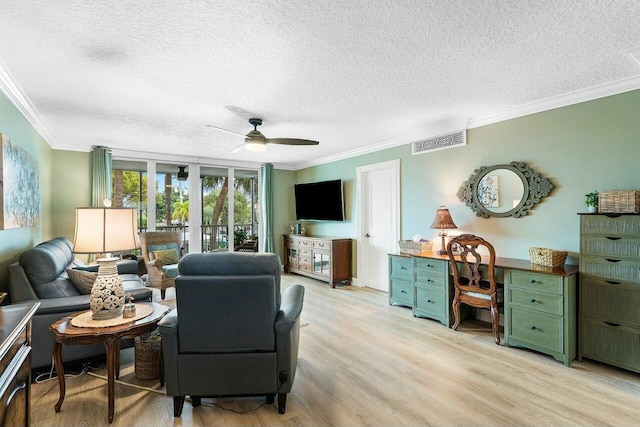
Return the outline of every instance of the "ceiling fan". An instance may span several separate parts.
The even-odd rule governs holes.
[[[313,140],[290,138],[266,138],[261,132],[257,130],[257,126],[262,125],[262,119],[258,118],[249,118],[249,123],[254,126],[254,129],[245,135],[222,128],[211,125],[206,125],[209,127],[245,138],[245,143],[242,145],[232,150],[232,154],[239,151],[244,147],[248,151],[262,151],[266,150],[266,144],[301,145],[319,145],[318,141]]]

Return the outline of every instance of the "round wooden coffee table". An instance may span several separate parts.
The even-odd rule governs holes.
[[[115,380],[119,375],[119,360],[120,344],[122,339],[131,338],[153,330],[165,314],[170,311],[169,307],[154,303],[137,303],[136,306],[150,306],[152,312],[148,316],[119,325],[103,327],[80,327],[72,325],[72,318],[85,314],[86,311],[75,313],[70,316],[65,317],[52,324],[49,329],[54,335],[54,360],[57,373],[60,392],[59,398],[55,406],[55,413],[60,412],[65,395],[65,382],[61,350],[63,345],[80,345],[93,344],[101,342],[105,344],[107,357],[108,385],[108,422],[112,423],[114,416],[114,404]]]

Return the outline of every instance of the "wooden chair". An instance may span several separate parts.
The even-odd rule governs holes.
[[[491,312],[493,336],[496,344],[500,344],[499,327],[499,306],[502,302],[497,289],[494,275],[495,261],[495,251],[492,245],[479,236],[468,234],[464,234],[451,239],[447,246],[447,252],[452,265],[455,294],[452,306],[454,317],[454,322],[452,329],[457,330],[460,323],[460,304],[464,303],[473,307],[482,308],[489,308]],[[488,268],[484,276],[480,270],[482,258],[477,250],[479,246],[486,248],[489,252],[488,261],[484,263]],[[457,256],[453,254],[453,247],[456,243],[460,245],[461,253]]]
[[[147,279],[147,286],[160,289],[161,293],[161,298],[164,300],[167,288],[175,286],[175,278],[178,272],[177,263],[173,264],[164,265],[157,260],[154,255],[154,251],[172,249],[176,251],[177,258],[179,259],[181,255],[181,239],[179,231],[168,231],[164,232],[144,232],[140,233],[141,251],[143,255],[147,269],[148,274]]]

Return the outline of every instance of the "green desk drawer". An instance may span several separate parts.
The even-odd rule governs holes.
[[[394,278],[409,281],[413,281],[412,266],[412,258],[408,257],[396,256],[390,256],[389,273],[392,278]]]
[[[536,273],[527,271],[511,270],[510,274],[511,276],[510,286],[525,288],[532,291],[539,292],[537,291],[562,295],[562,277],[552,275]]]
[[[580,356],[590,358],[638,372],[640,372],[640,329],[611,325],[604,322],[586,318],[581,318],[580,325],[581,338],[580,343],[581,350]]]
[[[418,314],[441,320],[445,318],[446,305],[448,304],[444,291],[440,291],[427,287],[416,286],[416,306],[415,308]]]
[[[583,274],[597,276],[614,280],[629,281],[629,282],[640,283],[640,260],[636,259],[634,260],[612,257],[602,258],[590,256],[582,256],[580,263],[580,272]]]
[[[581,255],[592,255],[604,257],[623,258],[629,258],[636,259],[640,258],[640,237],[634,237],[608,236],[594,235],[583,235],[581,243]]]
[[[581,234],[588,234],[615,235],[640,236],[640,216],[630,215],[622,215],[614,217],[610,217],[605,215],[581,215]]]
[[[447,270],[447,261],[440,260],[427,258],[415,257],[415,266],[416,270],[422,270],[433,274],[437,274],[444,275]]]
[[[390,303],[393,304],[393,303],[413,307],[413,285],[411,282],[400,280],[394,279],[390,279]]]
[[[513,306],[523,307],[534,310],[557,315],[563,315],[563,297],[558,295],[553,294],[539,293],[520,288],[509,288],[509,303]]]
[[[512,338],[553,351],[559,352],[563,351],[563,337],[562,333],[563,327],[563,318],[559,316],[538,312],[521,308],[514,307],[510,309],[510,331]]]
[[[415,274],[416,276],[416,284],[420,284],[428,286],[444,291],[446,286],[446,280],[444,276],[436,274],[421,270],[416,270]]]
[[[580,309],[581,315],[587,316],[615,323],[625,324],[629,326],[640,327],[640,285],[630,283],[613,281],[584,275],[581,277],[580,290]]]

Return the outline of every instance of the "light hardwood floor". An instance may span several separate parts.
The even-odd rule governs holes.
[[[551,357],[524,350],[494,345],[489,325],[463,323],[457,333],[431,320],[414,318],[408,308],[389,306],[387,293],[351,286],[342,286],[332,289],[325,283],[293,275],[284,275],[283,287],[299,282],[307,288],[301,320],[307,324],[302,328],[298,368],[292,392],[288,396],[286,414],[279,415],[276,404],[263,406],[245,414],[231,412],[214,405],[242,412],[258,407],[265,401],[261,398],[203,399],[202,407],[194,408],[187,401],[181,418],[173,419],[172,397],[116,384],[116,411],[113,426],[267,426],[271,425],[298,426],[640,426],[640,375],[589,361],[576,362],[568,369]],[[61,412],[56,414],[53,408],[58,396],[57,380],[32,385],[32,426],[107,426],[106,382],[89,374],[67,379],[67,393]],[[121,380],[159,389],[157,381],[136,381],[133,368],[134,349],[122,350]],[[167,298],[174,298],[173,289],[168,289]]]

